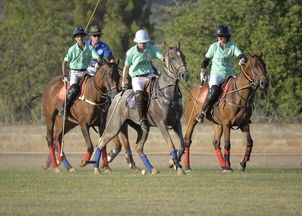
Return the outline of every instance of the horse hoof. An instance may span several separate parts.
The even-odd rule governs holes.
[[[156,175],[160,173],[159,172],[156,168],[152,168],[151,173],[152,175]]]
[[[46,170],[50,167],[51,161],[50,160],[46,160],[45,162],[44,160],[44,164],[40,167],[45,170]]]
[[[185,165],[183,166],[186,173],[187,172],[191,172],[192,170],[190,166],[191,165]]]
[[[60,166],[62,162],[63,161],[57,160],[57,166]]]
[[[240,169],[243,173],[245,171],[246,165],[245,163],[241,162],[240,163],[241,169]]]
[[[105,173],[110,173],[112,170],[109,166],[105,166],[102,168]]]
[[[94,175],[98,175],[102,173],[101,172],[99,168],[94,168]]]
[[[177,174],[178,176],[183,175],[185,175],[185,173],[183,169],[182,168],[178,168],[177,170]]]
[[[173,168],[174,167],[174,163],[172,158],[170,158],[168,162],[168,168]]]
[[[137,173],[141,171],[139,167],[138,169],[138,167],[134,165],[129,168],[135,173]]]
[[[80,164],[78,165],[81,167],[85,167],[87,164],[85,160],[81,160]]]
[[[60,171],[61,170],[57,167],[55,167],[54,170],[55,173],[59,173]]]
[[[76,169],[72,167],[67,170],[71,173],[76,172]]]
[[[224,167],[222,171],[224,173],[232,173],[233,171],[231,167]]]

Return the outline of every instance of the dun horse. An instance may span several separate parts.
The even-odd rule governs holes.
[[[78,125],[80,125],[82,133],[86,141],[87,151],[85,158],[81,162],[81,166],[84,166],[86,161],[89,161],[94,148],[90,137],[89,128],[92,126],[98,126],[100,135],[102,135],[104,128],[106,119],[107,111],[113,97],[118,93],[119,83],[118,63],[111,63],[105,62],[103,66],[99,68],[94,77],[87,78],[87,81],[85,82],[82,95],[73,105],[70,110],[70,114],[66,118],[64,130],[64,134],[65,134]],[[58,112],[57,110],[61,105],[64,99],[65,92],[64,91],[64,84],[61,76],[57,76],[50,81],[45,87],[42,94],[42,103],[47,130],[46,137],[50,154],[51,164],[55,171],[55,172],[59,172],[57,161],[55,155],[55,148],[57,148],[58,156],[58,162],[60,163],[65,156],[60,154],[61,150],[61,143],[63,128],[63,121],[62,117],[58,116]],[[118,138],[116,136],[114,141],[119,142]]]
[[[153,83],[154,88],[151,88],[151,93],[149,94],[148,111],[147,116],[150,126],[159,128],[165,140],[169,144],[170,153],[177,170],[177,174],[184,174],[184,173],[177,157],[177,152],[174,144],[168,130],[173,129],[179,138],[182,148],[184,148],[184,141],[182,132],[182,128],[180,120],[183,113],[181,94],[178,86],[180,81],[188,81],[189,75],[186,66],[185,57],[180,50],[180,46],[179,44],[175,47],[170,47],[166,44],[167,50],[163,72],[160,77],[155,79]],[[129,89],[124,92],[117,95],[112,102],[108,112],[108,116],[113,116],[111,120],[107,119],[106,128],[99,142],[99,148],[101,149],[114,137],[121,131],[124,131],[128,124],[138,132],[137,148],[137,152],[148,171],[153,174],[158,173],[157,169],[153,167],[146,156],[143,151],[144,144],[148,136],[148,132],[142,131],[139,125],[139,117],[135,106],[131,107],[128,102],[133,100],[130,99],[134,91]]]
[[[252,114],[252,105],[255,92],[259,87],[267,92],[269,83],[266,71],[266,66],[261,56],[254,55],[250,55],[248,61],[244,67],[241,67],[241,73],[235,78],[228,79],[222,87],[223,88],[223,92],[218,102],[211,111],[208,112],[206,118],[212,122],[214,126],[214,132],[213,143],[220,166],[224,171],[232,171],[230,160],[230,150],[231,146],[230,139],[230,130],[239,127],[243,134],[246,144],[246,148],[244,158],[240,164],[243,171],[245,170],[247,161],[249,161],[253,146],[253,141],[250,132],[250,118]],[[192,142],[192,136],[194,128],[197,122],[195,118],[200,111],[208,91],[208,86],[201,87],[198,85],[190,91],[190,95],[186,105],[186,110],[187,128],[185,134],[185,142],[186,144],[184,161],[185,169],[191,170],[190,166],[189,157],[190,153],[189,149]],[[220,140],[223,133],[225,142],[224,149],[224,157],[222,154],[220,146]]]

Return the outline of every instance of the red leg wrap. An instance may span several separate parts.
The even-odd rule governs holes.
[[[225,167],[230,167],[230,150],[226,150],[225,148],[224,153]]]
[[[62,162],[63,158],[63,156],[61,156],[61,144],[58,140],[56,144],[56,145],[58,156],[58,161],[61,162]]]
[[[89,152],[87,152],[85,156],[84,161],[89,161],[91,156],[91,153]]]
[[[216,153],[219,163],[220,167],[223,167],[224,162],[223,157],[221,150],[221,148],[218,148],[214,151],[216,151]]]
[[[107,153],[106,148],[105,146],[102,150],[102,165],[104,166],[108,166]]]
[[[185,150],[184,163],[185,166],[189,166],[190,164],[190,148],[189,147],[185,147]]]
[[[48,146],[50,154],[51,160],[51,164],[53,168],[57,167],[56,159],[55,155],[54,150],[53,148],[49,146],[49,148]]]
[[[249,161],[252,150],[253,147],[246,147],[246,150],[244,158],[244,162],[245,162]]]

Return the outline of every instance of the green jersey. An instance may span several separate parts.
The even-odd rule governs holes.
[[[65,61],[69,62],[71,70],[72,69],[87,69],[89,65],[91,59],[93,58],[95,59],[99,57],[94,48],[92,45],[88,45],[86,44],[83,50],[80,49],[78,45],[79,44],[74,44],[73,46],[69,48],[68,52],[64,59]]]
[[[143,52],[139,52],[136,44],[135,46],[134,46],[127,51],[126,56],[125,65],[129,67],[129,73],[131,77],[137,76],[138,75],[149,74],[154,72],[154,71],[151,65],[152,61],[152,59],[159,58],[163,57],[163,56],[159,50],[154,46],[148,43],[146,46],[146,48]]]
[[[233,42],[228,42],[226,43],[226,47],[224,49],[220,46],[219,42],[216,42],[212,44],[211,45],[207,52],[205,56],[207,58],[212,59],[211,74],[224,77],[228,76],[233,74],[232,59],[234,56],[238,57],[243,52],[236,46],[238,45],[231,43]]]

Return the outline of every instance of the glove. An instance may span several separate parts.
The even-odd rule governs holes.
[[[68,82],[68,78],[67,75],[63,75],[63,82],[67,83]]]
[[[238,66],[241,66],[246,63],[245,59],[243,58],[241,58],[238,64],[240,65]]]
[[[94,67],[96,72],[100,67],[100,66],[98,62],[94,64],[96,65]]]
[[[201,86],[202,86],[205,84],[203,83],[207,81],[207,78],[205,68],[201,68],[200,76]]]
[[[127,90],[127,83],[123,81],[122,84],[122,89],[123,91]]]

